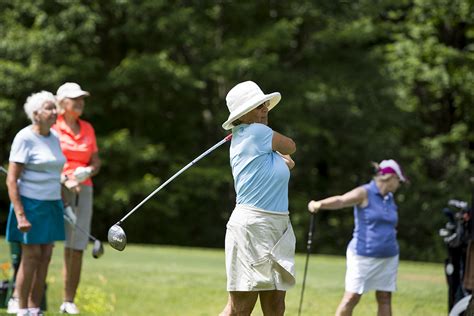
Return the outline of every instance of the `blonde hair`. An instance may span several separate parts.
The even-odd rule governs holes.
[[[34,120],[34,114],[40,110],[42,108],[43,104],[49,101],[55,104],[57,104],[56,99],[52,93],[47,91],[42,91],[40,92],[31,94],[26,100],[25,104],[24,105],[24,110],[27,116],[31,121],[32,123],[36,122]]]

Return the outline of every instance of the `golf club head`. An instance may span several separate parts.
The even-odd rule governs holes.
[[[102,243],[97,238],[94,242],[94,245],[92,251],[92,256],[96,259],[100,258],[103,255],[104,251]]]
[[[109,243],[112,247],[113,248],[120,251],[123,251],[126,245],[127,241],[126,235],[123,229],[117,224],[115,224],[109,229],[108,234],[108,239]]]

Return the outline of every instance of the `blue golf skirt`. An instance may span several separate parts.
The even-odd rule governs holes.
[[[21,232],[17,227],[18,223],[14,211],[13,204],[10,205],[10,210],[7,223],[6,236],[7,241],[12,242],[19,242],[25,244],[52,244],[54,241],[65,240],[65,234],[63,212],[63,204],[62,200],[45,201],[33,199],[21,196],[21,199],[26,217],[31,224],[31,229],[25,233]]]

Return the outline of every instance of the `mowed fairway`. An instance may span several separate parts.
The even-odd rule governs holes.
[[[91,253],[92,245],[86,250],[82,279],[77,300],[83,315],[218,315],[226,302],[224,255],[223,250],[217,250],[129,244],[122,253],[110,248],[104,241],[105,255],[99,259],[93,259]],[[394,315],[404,316],[413,315],[447,315],[447,289],[443,273],[443,264],[401,262],[398,281],[398,289],[393,298]],[[343,257],[312,255],[310,259],[302,315],[333,315],[344,290],[345,261]],[[61,273],[63,249],[61,243],[57,243],[48,275],[48,315],[55,315],[61,302]],[[297,286],[287,293],[287,315],[297,315],[306,255],[301,253],[297,258]],[[354,314],[356,316],[376,315],[376,305],[373,293],[368,293],[361,301]],[[0,264],[9,261],[9,248],[4,239],[0,239]],[[258,304],[253,315],[262,315]],[[0,315],[6,310],[0,309]]]

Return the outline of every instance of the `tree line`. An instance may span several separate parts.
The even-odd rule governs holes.
[[[283,102],[269,115],[269,126],[295,139],[298,149],[294,157],[296,164],[290,183],[290,211],[300,251],[304,251],[309,218],[306,205],[309,200],[344,192],[370,180],[373,171],[370,162],[390,158],[398,159],[411,181],[397,195],[400,217],[398,231],[402,259],[441,261],[444,256],[444,246],[437,232],[446,222],[441,211],[449,198],[470,199],[473,188],[468,179],[474,174],[474,102],[474,9],[470,0],[292,1],[234,1],[230,0],[160,1],[25,0],[0,2],[0,160],[5,167],[14,135],[28,122],[22,108],[28,94],[41,90],[55,91],[65,81],[77,82],[92,95],[87,99],[84,118],[94,125],[104,166],[95,180],[95,195],[92,233],[105,240],[108,228],[169,177],[226,135],[221,126],[229,114],[224,100],[227,91],[239,81],[254,80],[267,92],[280,91]],[[131,242],[223,248],[225,225],[236,199],[228,158],[228,147],[223,146],[191,168],[148,202],[123,225]],[[335,212],[322,212],[317,215],[314,250],[319,253],[344,254],[353,226],[352,209]],[[4,233],[9,204],[5,185],[0,187],[0,230]]]

